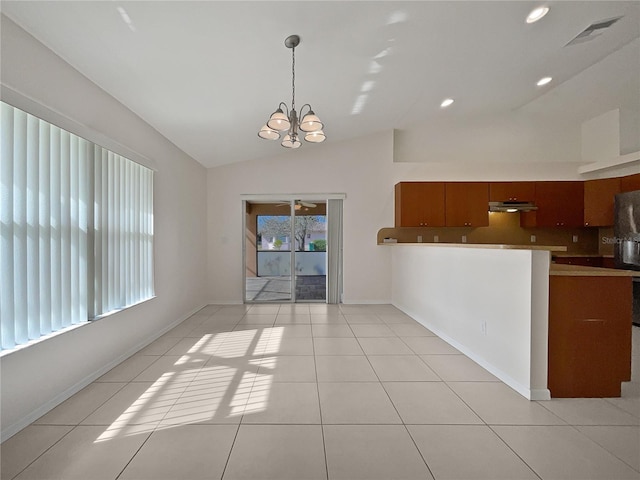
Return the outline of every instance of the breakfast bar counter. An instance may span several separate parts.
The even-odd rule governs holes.
[[[527,398],[541,400],[557,397],[603,397],[620,395],[620,382],[629,381],[631,360],[631,303],[632,273],[616,270],[551,263],[551,252],[566,251],[566,247],[417,243],[389,243],[392,259],[392,303]]]

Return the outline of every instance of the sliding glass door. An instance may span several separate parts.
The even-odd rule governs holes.
[[[245,302],[327,302],[327,230],[326,201],[296,200],[274,201],[244,200],[245,227],[244,252]]]
[[[326,302],[327,240],[326,203],[317,201],[313,202],[309,201],[297,200],[294,206],[295,216],[294,228],[295,246],[295,267],[294,271],[295,281],[295,298],[297,302]]]
[[[292,241],[291,202],[286,200],[279,202],[255,202],[245,201],[245,302],[288,302],[293,300],[291,276],[292,254]]]

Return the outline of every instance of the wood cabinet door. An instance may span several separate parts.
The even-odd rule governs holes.
[[[421,188],[423,203],[423,226],[434,227],[440,227],[445,226],[445,182],[426,182],[422,184]]]
[[[419,226],[422,216],[422,205],[419,184],[416,182],[404,182],[395,185],[395,227],[410,227]]]
[[[490,201],[521,201],[525,202],[534,200],[535,196],[535,182],[491,182],[489,185],[489,197]]]
[[[582,181],[546,181],[542,182],[536,182],[536,196],[535,201],[538,208],[535,217],[537,227],[579,227],[583,226],[584,218],[584,186]]]
[[[423,226],[436,227],[445,225],[445,191],[443,182],[400,182],[395,187],[395,227],[419,227]]]
[[[620,192],[620,178],[611,178],[607,179],[590,180],[584,182],[584,225],[596,227],[607,226],[613,226],[614,222],[614,196]]]
[[[636,175],[631,175],[620,178],[621,186],[621,192],[624,192],[640,190],[640,174],[634,174]]]
[[[548,386],[552,397],[615,397],[620,395],[622,382],[627,381],[631,374],[631,345],[632,283],[630,277],[598,277],[550,276],[549,281],[548,373]]]
[[[489,184],[485,182],[457,182],[453,183],[446,183],[445,188],[445,194],[446,226],[454,226],[458,227],[463,226],[471,227],[488,226],[489,222],[488,217]]]

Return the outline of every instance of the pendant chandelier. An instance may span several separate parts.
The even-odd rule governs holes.
[[[301,146],[300,135],[304,135],[305,140],[312,143],[321,143],[327,138],[322,130],[323,124],[313,111],[309,104],[305,104],[300,110],[300,116],[298,116],[295,107],[295,47],[299,45],[301,38],[297,35],[291,35],[285,39],[285,47],[292,49],[292,96],[291,109],[283,102],[280,103],[277,110],[271,115],[268,121],[259,131],[258,137],[269,140],[276,140],[280,138],[280,132],[288,131],[282,140],[281,145],[287,148],[297,148]],[[306,114],[303,112],[307,108]]]

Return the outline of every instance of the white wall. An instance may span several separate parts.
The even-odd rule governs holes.
[[[146,160],[156,167],[154,186],[155,270],[156,298],[140,305],[32,346],[3,356],[1,360],[1,423],[3,440],[41,415],[117,362],[122,360],[178,321],[206,304],[206,227],[206,172],[203,167],[178,149],[142,120],[2,15],[1,33],[2,37],[1,75],[3,98],[19,108],[37,109],[36,115],[67,128],[74,127],[75,132],[134,159]]]
[[[314,193],[346,193],[344,204],[344,302],[349,303],[371,303],[388,302],[390,298],[390,259],[387,252],[376,245],[376,236],[379,229],[393,224],[393,194],[392,133],[388,132],[344,143],[315,145],[306,144],[294,151],[286,151],[276,143],[263,142],[265,150],[271,149],[280,156],[213,168],[208,170],[209,300],[213,303],[242,303],[242,209],[241,194],[307,194],[307,198],[315,200]]]
[[[392,251],[392,300],[395,305],[491,372],[528,399],[548,399],[547,375],[548,287],[549,251],[507,250],[462,247],[393,245],[384,247]]]

